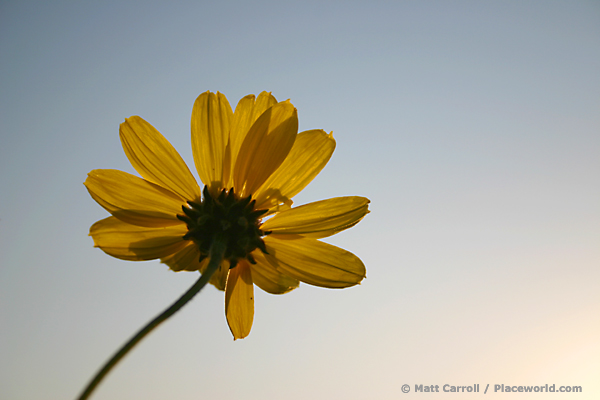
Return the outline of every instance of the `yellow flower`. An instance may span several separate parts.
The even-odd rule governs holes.
[[[293,208],[291,198],[302,190],[326,165],[335,147],[333,136],[321,130],[311,130],[298,133],[297,111],[289,101],[279,102],[268,92],[242,98],[233,112],[224,94],[205,92],[194,103],[191,122],[193,155],[198,174],[205,186],[202,192],[191,172],[175,149],[154,127],[140,117],[133,116],[120,125],[120,137],[126,155],[142,178],[117,170],[92,170],[84,182],[92,198],[113,215],[96,223],[89,229],[95,245],[115,258],[135,261],[159,259],[175,271],[204,271],[208,264],[208,250],[213,239],[218,236],[226,243],[225,258],[210,282],[225,293],[226,317],[234,339],[247,337],[251,329],[254,311],[253,284],[271,294],[283,294],[298,287],[299,281],[326,288],[341,288],[357,285],[365,276],[365,268],[360,259],[350,252],[318,240],[353,226],[368,213],[368,199],[356,196],[332,198]]]

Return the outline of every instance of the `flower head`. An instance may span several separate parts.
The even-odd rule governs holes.
[[[210,246],[216,239],[226,244],[224,260],[210,282],[225,293],[226,317],[234,339],[246,337],[250,331],[254,315],[253,284],[272,294],[282,294],[297,288],[300,281],[313,285],[330,288],[341,288],[357,285],[365,276],[365,268],[360,259],[350,252],[318,240],[353,226],[368,213],[368,199],[356,196],[332,198],[292,208],[292,200],[326,165],[335,147],[333,136],[321,130],[298,131],[297,111],[289,101],[279,102],[268,92],[242,98],[233,112],[224,94],[205,92],[196,99],[192,113],[192,149],[197,172],[205,187],[202,191],[180,155],[156,129],[140,117],[129,117],[120,127],[120,137],[126,155],[142,178],[117,170],[92,170],[84,183],[92,197],[113,216],[96,222],[89,230],[95,245],[114,258],[137,261],[159,259],[175,271],[203,271],[207,268]]]

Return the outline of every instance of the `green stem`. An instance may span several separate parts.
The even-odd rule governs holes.
[[[151,321],[134,336],[117,352],[113,356],[99,371],[90,382],[82,393],[77,400],[83,400],[88,399],[96,387],[118,362],[140,341],[155,328],[174,314],[195,296],[208,282],[221,263],[223,259],[225,251],[225,245],[222,240],[215,239],[212,244],[210,250],[210,261],[205,271],[189,290],[167,309]]]

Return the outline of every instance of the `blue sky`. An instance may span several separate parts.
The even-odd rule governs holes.
[[[415,397],[414,384],[581,385],[584,394],[560,394],[561,399],[591,399],[600,396],[600,170],[600,5],[594,1],[401,1],[115,2],[21,1],[0,4],[0,276],[0,397],[10,399],[74,398],[95,371],[119,345],[193,284],[197,274],[172,272],[158,262],[135,263],[115,260],[93,246],[88,227],[108,214],[90,198],[82,183],[91,169],[112,168],[135,173],[121,149],[117,127],[127,116],[140,115],[161,131],[192,167],[189,125],[192,105],[198,95],[207,90],[224,92],[233,106],[244,95],[269,90],[280,100],[290,99],[298,110],[301,130],[317,128],[334,132],[337,149],[324,171],[295,200],[295,205],[346,194],[371,198],[371,213],[356,227],[326,240],[357,254],[367,265],[367,278],[360,286],[340,291],[305,286],[279,297],[256,291],[254,326],[249,338],[233,342],[225,321],[223,293],[210,287],[138,346],[100,386],[93,399],[303,398],[390,399]],[[412,385],[411,394],[400,394],[402,384]]]

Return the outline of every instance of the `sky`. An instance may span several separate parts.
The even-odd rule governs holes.
[[[194,98],[207,90],[224,93],[233,107],[244,95],[270,91],[279,101],[290,99],[298,111],[300,128],[332,131],[338,145],[327,167],[295,200],[296,205],[337,196],[368,196],[371,211],[359,225],[325,240],[354,253],[365,262],[368,277],[358,286],[337,291],[305,285],[280,297],[255,289],[255,318],[250,336],[234,342],[225,321],[223,293],[210,286],[137,346],[99,386],[92,399],[286,399],[513,398],[543,399],[550,395],[494,392],[495,385],[582,386],[583,393],[556,393],[559,399],[595,399],[600,397],[600,72],[600,3],[596,1],[163,1],[127,1],[81,2],[2,1],[0,9],[0,400],[74,399],[95,372],[121,344],[192,285],[198,273],[170,271],[160,262],[122,262],[93,247],[88,227],[109,214],[91,199],[83,184],[89,170],[104,168],[136,173],[123,152],[118,135],[119,124],[132,115],[140,115],[163,133],[193,170],[189,121]],[[445,386],[479,385],[481,393],[442,393]],[[415,393],[416,385],[438,385],[440,393]]]

